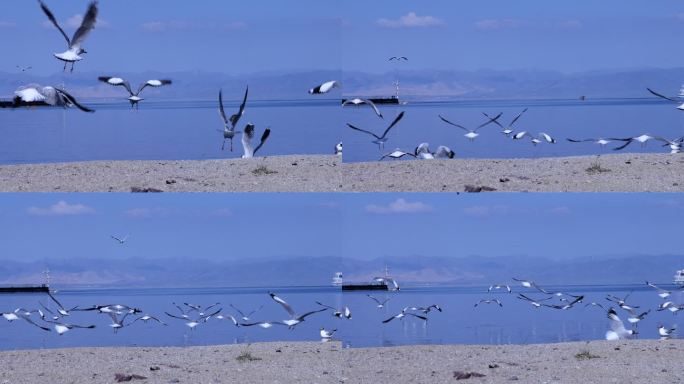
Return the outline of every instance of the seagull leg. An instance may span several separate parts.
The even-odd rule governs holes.
[[[72,62],[71,65],[70,73],[73,73],[74,67],[74,62]]]
[[[66,60],[64,63],[63,72],[66,72],[67,64]]]
[[[233,152],[233,140],[231,137],[230,142],[230,151]]]
[[[225,146],[225,138],[222,143],[221,151],[223,151]]]

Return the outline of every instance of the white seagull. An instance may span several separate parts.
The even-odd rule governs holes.
[[[641,135],[636,137],[621,139],[615,139],[621,141],[625,141],[626,143],[618,147],[612,149],[615,150],[619,150],[623,149],[635,141],[640,143],[642,148],[646,146],[646,143],[650,140],[656,138],[647,134],[643,134]]]
[[[43,86],[36,84],[30,84],[25,86],[21,86],[14,92],[15,96],[13,101],[14,103],[14,107],[18,107],[25,103],[43,103],[52,106],[60,106],[65,108],[75,106],[82,111],[91,113],[95,111],[84,106],[77,101],[73,96],[62,89],[55,88],[51,86]]]
[[[133,92],[129,82],[121,78],[117,77],[101,76],[97,79],[113,86],[122,86],[128,91],[129,95],[128,99],[130,103],[132,108],[138,108],[138,103],[144,99],[141,97],[139,95],[142,90],[147,87],[159,87],[172,84],[172,81],[168,79],[164,79],[158,80],[156,79],[148,80],[140,85],[137,91]]]
[[[200,324],[206,322],[210,318],[214,316],[219,314],[223,309],[219,309],[211,314],[207,314],[199,315],[198,313],[198,317],[194,318],[190,318],[187,314],[180,316],[173,315],[166,312],[164,313],[168,316],[177,319],[184,320],[186,326],[193,330]]]
[[[652,94],[658,97],[680,104],[677,108],[678,109],[684,111],[684,103],[682,103],[682,100],[675,99],[675,98],[668,97],[656,92],[649,88],[646,89]],[[683,96],[682,92],[680,89],[679,99]]]
[[[120,238],[116,236],[112,235],[110,235],[111,238],[116,241],[120,244],[122,245],[126,242],[128,237],[129,237],[129,234],[128,234],[125,236]]]
[[[339,143],[335,145],[335,149],[334,154],[339,156],[343,155],[342,154],[343,147],[342,142],[339,142]]]
[[[64,316],[68,316],[70,315],[70,311],[72,311],[76,310],[79,306],[76,306],[68,310],[64,308],[64,307],[48,290],[47,293],[50,298],[57,304],[58,308],[57,310],[60,315],[64,317]]]
[[[322,339],[328,339],[332,338],[337,329],[328,330],[324,330],[326,329],[322,327],[320,329],[320,335]]]
[[[145,322],[143,323],[147,323],[149,320],[153,320],[165,326],[167,326],[168,325],[164,322],[153,316],[146,314],[144,315],[139,317],[133,320],[129,325],[134,323],[139,320]]]
[[[376,138],[372,141],[372,143],[378,144],[379,151],[380,150],[384,149],[384,143],[388,140],[387,135],[390,130],[402,119],[404,115],[404,111],[401,111],[389,126],[385,130],[381,136],[374,133],[357,127],[351,124],[347,123],[347,124],[351,129],[359,131],[370,135]]]
[[[519,140],[529,136],[534,146],[544,141],[550,144],[555,144],[556,140],[547,133],[541,132],[536,136],[526,131],[522,131],[513,135],[512,138],[514,140]]]
[[[640,314],[635,314],[637,313],[633,311],[629,311],[630,314],[627,319],[629,323],[635,324],[644,319],[651,311],[650,308],[649,310]]]
[[[430,151],[428,143],[420,143],[414,151],[415,157],[421,159],[428,159],[447,158],[451,159],[455,156],[455,152],[450,149],[449,147],[441,145],[436,148],[438,149],[434,152]]]
[[[251,140],[254,136],[255,127],[253,123],[248,123],[245,127],[242,137],[243,153],[242,158],[253,158],[257,152],[264,144],[270,135],[270,128],[266,128],[261,137],[259,145],[255,148],[252,147]]]
[[[496,117],[492,118],[488,117],[488,121],[471,130],[461,125],[452,122],[443,117],[444,116],[438,115],[438,117],[444,122],[462,129],[466,131],[465,137],[472,141],[480,135],[477,132],[477,130],[496,121],[503,113],[499,113]]]
[[[50,328],[42,326],[34,322],[30,317],[30,313],[35,311],[24,312],[20,307],[13,312],[0,314],[9,322],[11,322],[15,320],[22,319],[31,324],[46,331],[50,331]],[[28,315],[25,313],[29,313]]]
[[[670,296],[671,292],[663,289],[647,281],[646,280],[646,284],[650,287],[654,288],[658,293],[658,296],[664,299]]]
[[[334,88],[338,88],[342,85],[337,81],[329,81],[308,90],[309,94],[323,94],[328,92],[332,89]]]
[[[615,140],[619,140],[620,139],[612,138],[608,138],[586,139],[576,139],[566,138],[567,141],[575,143],[590,142],[597,144],[602,148],[603,148],[608,144]]]
[[[356,98],[352,99],[349,99],[344,101],[342,104],[343,107],[348,105],[352,105],[359,106],[365,104],[370,106],[378,117],[382,119],[383,118],[384,118],[382,114],[375,104],[371,100],[367,99]]]
[[[519,299],[528,301],[532,305],[536,308],[539,308],[544,305],[540,302],[548,300],[552,298],[551,296],[543,299],[533,299],[523,294],[518,294],[517,298]]]
[[[246,103],[248,95],[248,87],[247,85],[245,92],[242,102],[237,113],[234,114],[227,118],[224,109],[222,98],[222,90],[220,90],[219,95],[219,113],[223,121],[224,125],[223,135],[224,139],[222,145],[221,150],[224,150],[225,142],[226,140],[230,140],[230,151],[233,152],[233,138],[236,133],[235,128],[239,120],[244,113]]]
[[[66,40],[68,45],[67,51],[60,53],[53,53],[56,58],[64,62],[64,66],[63,71],[66,71],[67,64],[71,62],[71,71],[73,73],[74,63],[83,59],[81,55],[87,53],[85,49],[83,49],[81,45],[89,33],[94,29],[97,19],[98,9],[96,0],[90,3],[81,24],[71,39],[67,35],[59,25],[55,17],[43,1],[39,0],[41,8],[48,18],[60,32]]]
[[[388,323],[393,320],[396,319],[404,319],[402,318],[408,315],[413,316],[422,320],[427,321],[428,319],[427,317],[408,312],[406,312],[402,311],[402,312],[387,319],[382,321],[382,323]]]
[[[317,304],[333,311],[333,315],[334,317],[351,319],[352,317],[350,309],[346,306],[342,309],[340,310],[331,306],[326,305],[318,301],[316,301]]]
[[[413,154],[408,152],[405,152],[397,148],[393,151],[383,155],[379,160],[382,160],[389,157],[389,158],[398,159],[403,157],[404,156],[409,156],[415,158],[417,156]]]
[[[666,339],[670,338],[675,331],[676,331],[676,327],[670,328],[669,329],[662,325],[658,325],[658,332],[661,337],[661,338]]]
[[[529,109],[527,108],[526,108],[521,112],[509,123],[507,127],[505,127],[498,122],[498,121],[491,118],[488,114],[484,113],[482,114],[486,117],[493,120],[493,124],[494,123],[499,126],[502,130],[501,132],[507,136],[513,133],[513,126],[517,120]]]
[[[495,290],[506,289],[508,293],[511,293],[512,291],[509,285],[505,284],[493,284],[495,285],[490,285],[489,289],[488,287],[488,292],[490,292],[493,290]]]
[[[474,307],[476,307],[480,304],[484,303],[485,304],[490,304],[494,303],[500,306],[501,307],[503,307],[503,304],[497,299],[481,299],[480,301],[474,304]]]
[[[263,305],[258,308],[251,311],[246,314],[238,308],[233,305],[234,304],[229,304],[230,308],[231,307],[240,314],[242,320],[245,321],[249,321],[251,316],[255,313],[259,311],[263,308]]]
[[[390,299],[388,298],[382,301],[368,294],[367,295],[365,295],[377,303],[377,308],[383,308],[384,306]]]
[[[321,312],[328,310],[325,308],[318,310],[310,311],[300,315],[296,314],[292,307],[286,302],[282,298],[278,297],[275,293],[269,292],[270,297],[277,303],[281,305],[292,318],[288,319],[279,322],[287,326],[291,329],[305,320],[305,318],[313,314]]]
[[[612,340],[610,341],[625,339],[630,338],[638,333],[633,330],[627,330],[624,326],[624,324],[612,307],[610,308],[607,315],[609,319],[611,329],[606,332],[605,336],[606,340]]]

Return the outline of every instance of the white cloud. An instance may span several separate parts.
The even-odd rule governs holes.
[[[79,204],[70,204],[62,200],[51,206],[44,208],[36,207],[32,206],[27,209],[28,214],[32,215],[47,216],[79,215],[90,214],[95,213],[94,209],[85,205]]]
[[[431,206],[421,202],[409,202],[402,198],[400,198],[386,205],[380,205],[370,204],[365,207],[366,212],[380,214],[403,213],[419,213],[430,212],[433,210]]]
[[[159,32],[174,31],[195,30],[226,31],[242,29],[246,27],[246,23],[238,21],[216,24],[218,23],[199,23],[184,21],[149,21],[140,25],[141,29],[148,32]]]
[[[444,25],[444,21],[432,16],[419,16],[414,12],[409,12],[408,14],[400,17],[399,19],[393,20],[383,18],[376,21],[376,24],[382,27],[389,28],[404,28],[427,27],[435,27]]]

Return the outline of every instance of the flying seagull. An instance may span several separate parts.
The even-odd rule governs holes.
[[[92,329],[96,327],[95,325],[87,325],[87,326],[65,323],[57,321],[50,320],[43,318],[43,322],[44,321],[48,323],[54,324],[54,329],[60,336],[65,333],[75,328],[80,329]]]
[[[230,140],[230,151],[233,152],[233,138],[236,133],[235,128],[239,120],[244,113],[246,103],[249,89],[247,85],[245,92],[243,100],[239,108],[238,112],[230,116],[230,118],[227,118],[224,109],[222,98],[222,90],[220,90],[219,95],[219,113],[223,121],[224,125],[223,135],[224,139],[222,145],[221,150],[224,150],[225,142],[226,140]]]
[[[398,56],[400,57],[394,56],[392,57],[391,57],[387,60],[390,61],[396,60],[399,61],[408,61],[407,57],[403,56]]]
[[[658,293],[658,296],[664,299],[670,296],[671,292],[663,289],[647,281],[646,280],[646,284],[650,287],[654,288]]]
[[[125,236],[120,238],[116,236],[112,235],[109,236],[114,240],[116,240],[119,244],[123,245],[126,241],[129,236],[128,234]]]
[[[492,120],[493,123],[499,126],[502,130],[501,132],[507,136],[513,133],[513,126],[517,121],[528,109],[529,108],[526,108],[521,112],[509,123],[507,127],[505,127],[501,124],[495,119],[494,119],[487,114],[483,113],[484,116]]]
[[[355,98],[353,99],[349,99],[344,101],[342,104],[343,107],[349,105],[353,105],[357,106],[365,104],[370,106],[378,117],[382,119],[384,118],[382,114],[375,104],[371,100],[367,99]]]
[[[544,305],[540,302],[545,301],[550,299],[553,297],[549,297],[542,299],[533,299],[523,294],[518,294],[517,298],[523,300],[527,301],[536,308],[539,308]]]
[[[464,130],[468,133],[463,135],[471,141],[480,135],[477,132],[477,130],[492,123],[496,121],[501,117],[502,113],[499,113],[496,117],[492,118],[488,117],[488,121],[479,125],[479,126],[472,130],[467,128],[463,126],[452,122],[440,115],[437,116],[444,122],[453,126],[455,126]]]
[[[417,156],[413,154],[408,152],[405,152],[397,148],[397,149],[382,156],[379,160],[382,160],[389,157],[389,158],[398,159],[403,157],[404,156],[409,156],[415,158]]]
[[[51,86],[43,86],[36,84],[31,84],[19,87],[14,93],[15,95],[13,102],[15,108],[24,105],[22,104],[43,103],[52,106],[60,106],[65,108],[75,106],[82,111],[91,113],[95,111],[84,106],[77,101],[73,96],[62,89],[55,88]]]
[[[64,308],[64,307],[48,290],[47,293],[50,298],[56,303],[58,307],[57,311],[62,317],[70,315],[70,311],[74,311],[78,308],[77,306],[72,308],[68,310]]]
[[[33,68],[30,66],[25,66],[27,67],[17,65],[16,68],[20,70],[21,72],[25,72]]]
[[[281,298],[276,295],[275,293],[269,292],[270,297],[277,303],[281,305],[286,311],[290,315],[290,319],[287,319],[280,322],[281,323],[288,326],[291,329],[305,320],[305,318],[313,314],[325,311],[328,309],[323,307],[323,309],[310,311],[300,315],[296,314],[296,313],[290,305]]]
[[[500,306],[501,307],[503,307],[503,304],[497,299],[481,299],[480,301],[474,304],[474,307],[476,307],[480,304],[484,303],[485,304],[490,304],[494,303]]]
[[[660,98],[678,103],[682,103],[677,107],[677,109],[682,110],[684,111],[684,103],[680,100],[674,98],[668,97],[656,92],[649,88],[646,89],[652,94]],[[682,94],[680,90],[680,99],[682,96]]]
[[[382,301],[368,294],[367,295],[365,295],[377,303],[377,308],[383,308],[384,306],[390,299],[388,298]]]
[[[168,325],[164,322],[153,316],[146,314],[145,315],[138,317],[132,321],[129,325],[134,323],[139,320],[145,322],[143,323],[147,323],[149,320],[153,320],[165,326],[167,326]]]
[[[556,142],[555,138],[546,133],[542,132],[535,136],[529,132],[525,131],[521,131],[513,135],[512,138],[514,140],[519,140],[528,137],[532,140],[531,141],[535,146],[543,141],[544,141],[550,144],[555,144]]]
[[[402,311],[402,312],[387,319],[382,321],[382,323],[388,323],[395,319],[402,319],[406,316],[409,315],[423,320],[427,322],[428,318],[424,316],[415,314],[414,313],[406,312]]]
[[[183,320],[185,321],[185,325],[189,327],[192,331],[200,324],[206,322],[210,318],[214,316],[219,314],[223,309],[219,309],[209,314],[198,315],[196,318],[191,318],[187,315],[178,316],[170,314],[167,312],[165,312],[166,315],[172,318]]]
[[[58,23],[53,14],[43,1],[39,0],[40,6],[47,17],[60,32],[66,40],[68,47],[67,51],[60,53],[53,53],[56,58],[64,62],[64,66],[63,71],[66,71],[67,64],[71,62],[71,72],[73,72],[75,62],[84,59],[81,55],[87,53],[85,49],[83,49],[81,45],[85,39],[95,26],[97,19],[98,12],[97,1],[90,2],[85,15],[79,27],[76,31],[71,39],[67,35]]]
[[[608,144],[615,140],[619,140],[621,139],[611,138],[600,138],[592,139],[594,138],[586,139],[575,139],[567,138],[567,141],[575,143],[591,142],[600,145],[602,149],[603,148]]]
[[[328,305],[326,305],[318,301],[316,301],[317,304],[333,311],[333,315],[334,317],[351,319],[352,317],[350,309],[346,306],[342,309],[341,310]]]
[[[627,330],[624,326],[624,324],[617,314],[613,308],[610,308],[607,315],[609,319],[611,329],[606,332],[605,336],[606,340],[617,340],[630,338],[638,333],[633,330]]]
[[[646,146],[646,144],[649,140],[654,139],[654,137],[647,134],[643,134],[641,135],[636,137],[621,139],[615,139],[621,141],[625,141],[625,144],[622,145],[612,149],[615,150],[622,150],[633,142],[635,141],[640,143],[642,148]]]
[[[28,315],[20,309],[18,309],[13,312],[5,313],[0,314],[9,322],[11,322],[15,320],[22,319],[30,324],[42,329],[46,331],[50,331],[50,328],[42,326],[34,322],[30,317],[30,313],[34,312],[29,310]]]
[[[490,285],[489,289],[488,287],[488,292],[490,292],[493,290],[495,290],[506,289],[508,293],[511,293],[512,291],[509,285],[505,284],[493,284],[495,285]]]
[[[245,126],[242,138],[243,152],[242,158],[252,158],[263,145],[268,138],[270,134],[270,128],[266,128],[261,137],[260,144],[254,149],[251,144],[251,140],[254,135],[255,127],[253,123],[249,123]]]
[[[164,79],[158,80],[156,79],[148,80],[140,85],[137,91],[133,92],[129,82],[119,77],[101,76],[97,79],[113,86],[123,86],[128,92],[130,96],[128,98],[132,108],[138,108],[138,103],[144,99],[141,97],[139,95],[142,90],[147,87],[159,87],[172,84],[172,81],[168,79]]]
[[[371,135],[376,139],[371,142],[377,144],[380,151],[384,149],[384,143],[388,140],[387,135],[390,130],[402,119],[404,115],[404,111],[401,111],[394,120],[385,130],[381,136],[374,133],[357,127],[351,124],[347,123],[347,124],[351,129],[359,131]]]
[[[328,92],[332,89],[334,88],[338,88],[342,85],[337,81],[329,81],[308,90],[309,94],[323,94]]]
[[[245,321],[249,321],[251,316],[255,313],[259,311],[263,308],[263,305],[258,308],[251,311],[246,314],[238,308],[233,305],[234,304],[229,304],[232,308],[240,314],[242,320]]]
[[[434,304],[427,307],[405,307],[402,312],[414,311],[415,312],[421,312],[426,315],[433,309],[435,309],[440,312],[442,312],[442,308],[438,305]]]

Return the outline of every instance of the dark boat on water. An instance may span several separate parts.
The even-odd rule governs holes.
[[[368,98],[371,102],[375,104],[392,105],[397,105],[401,104],[399,97],[399,81],[396,81],[394,84],[396,88],[395,95],[390,96],[390,97]],[[341,103],[344,104],[348,99],[342,99]]]
[[[378,290],[385,291],[389,290],[387,284],[383,282],[384,283],[348,283],[341,286],[343,291],[356,291],[363,290],[361,291],[372,290]]]
[[[42,285],[33,285],[11,286],[0,286],[0,294],[5,293],[45,293],[49,292],[49,286],[44,284]]]

